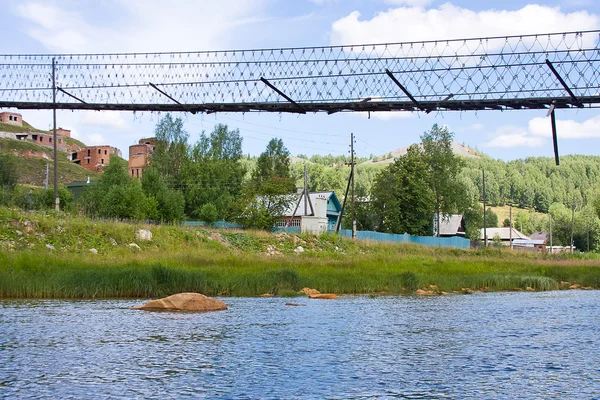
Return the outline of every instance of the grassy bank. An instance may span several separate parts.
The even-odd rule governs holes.
[[[351,241],[330,235],[319,237],[278,233],[224,231],[173,226],[158,226],[96,221],[65,215],[29,213],[0,208],[0,298],[87,298],[158,297],[178,292],[191,291],[212,295],[252,296],[267,293],[283,296],[294,295],[302,286],[340,294],[367,294],[376,293],[407,294],[436,285],[435,292],[465,292],[463,288],[492,291],[503,290],[556,290],[575,284],[596,289],[600,288],[600,261],[597,257],[561,255],[548,256],[497,250],[477,251]],[[153,232],[153,240],[144,242],[135,239],[134,234],[138,228],[147,228]]]

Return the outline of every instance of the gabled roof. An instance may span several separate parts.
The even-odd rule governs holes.
[[[304,193],[299,194],[294,196],[290,196],[291,200],[288,204],[283,216],[287,216],[291,217],[294,213],[295,208],[296,210],[295,216],[312,215],[310,205],[307,201],[306,204],[306,211],[305,208]],[[328,201],[332,202],[336,210],[341,210],[341,205],[337,197],[333,191],[324,191],[320,192],[309,192],[310,203],[315,207],[315,202],[318,197],[325,197]],[[297,203],[300,198],[300,204]],[[328,213],[332,213],[329,210]],[[296,208],[297,204],[298,208]]]
[[[449,215],[440,216],[440,233],[439,231],[440,236],[444,236],[455,235],[458,233],[465,233],[460,230],[463,220],[463,215],[459,214],[453,214]],[[434,227],[437,221],[435,221],[436,217],[434,217]]]
[[[529,240],[530,238],[525,235],[514,228],[506,227],[499,228],[486,228],[488,240],[492,240],[497,234],[501,240],[505,241],[509,241],[511,239],[511,235],[510,231],[512,228],[512,239],[524,239]],[[482,227],[480,236],[481,240],[484,240],[484,230]]]
[[[548,240],[548,232],[535,232],[531,234],[530,237],[533,240],[541,240],[545,242]]]

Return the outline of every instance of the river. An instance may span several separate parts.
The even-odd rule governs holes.
[[[209,313],[158,313],[130,310],[131,306],[144,302],[132,300],[65,301],[53,300],[0,300],[0,398],[66,399],[71,398],[233,398],[237,399],[406,398],[416,399],[427,398],[600,398],[600,291],[555,291],[551,292],[496,293],[431,297],[345,297],[339,300],[326,300],[266,298],[222,298],[230,308],[226,311]],[[286,300],[305,305],[297,307],[285,306]]]

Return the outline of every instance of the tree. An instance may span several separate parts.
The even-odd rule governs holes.
[[[393,233],[406,233],[418,235],[426,235],[431,233],[435,194],[430,186],[430,177],[428,171],[427,158],[418,145],[409,146],[406,154],[397,158],[395,162],[381,172],[376,179],[371,192],[373,208],[378,211],[381,219],[380,230]]]
[[[490,208],[487,208],[486,213],[486,227],[489,228],[498,227],[498,217],[496,213]]]
[[[187,162],[189,147],[187,141],[189,136],[183,126],[183,120],[179,117],[174,119],[169,112],[159,121],[155,128],[155,136],[157,140],[156,148],[152,156],[151,162],[168,185],[174,186],[181,183],[181,172]]]
[[[185,200],[183,195],[180,191],[169,189],[155,167],[152,166],[146,169],[141,179],[142,188],[146,196],[155,200],[156,204],[156,215],[148,215],[152,219],[168,222],[177,221],[184,219],[184,214]]]
[[[253,184],[259,192],[267,192],[281,194],[286,194],[293,193],[296,189],[295,182],[290,173],[290,153],[284,145],[282,139],[273,138],[268,144],[265,151],[259,157],[257,161],[256,168],[253,170],[251,180]]]
[[[509,218],[505,218],[503,221],[502,227],[510,227],[510,220]]]
[[[235,199],[241,195],[243,180],[247,170],[242,159],[242,138],[237,130],[229,130],[226,125],[218,124],[208,136],[203,133],[191,152],[190,159],[184,171],[184,184],[187,215],[202,218],[201,210],[203,206],[210,203],[215,207],[217,215],[215,218],[226,218],[231,214]]]
[[[427,162],[430,188],[433,193],[433,208],[439,221],[440,215],[451,214],[462,208],[468,207],[470,202],[461,187],[458,176],[464,164],[461,158],[455,155],[452,149],[453,134],[445,127],[440,127],[435,123],[431,130],[425,133],[421,136],[423,151]]]
[[[84,210],[88,215],[106,218],[141,220],[157,216],[157,203],[155,199],[146,196],[139,181],[129,176],[126,161],[117,156],[111,155],[109,164],[106,168],[96,184],[90,185],[82,194],[80,202]]]

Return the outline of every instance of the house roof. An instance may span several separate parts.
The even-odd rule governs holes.
[[[311,211],[310,204],[312,204],[314,209],[316,199],[321,196],[325,197],[329,201],[333,201],[334,206],[337,210],[341,210],[341,205],[337,197],[333,191],[323,191],[321,192],[309,192],[310,205],[307,201],[306,204],[306,211],[305,208],[304,194],[300,192],[299,196],[290,196],[291,200],[288,204],[283,216],[289,216],[296,215],[294,216],[312,215]],[[328,210],[328,214],[334,213],[330,210]],[[300,204],[297,203],[300,198]],[[295,208],[296,210],[295,215],[294,212]],[[297,204],[298,208],[296,209]]]
[[[530,238],[525,235],[514,228],[506,227],[499,228],[487,228],[486,230],[488,240],[492,240],[497,234],[501,240],[505,241],[509,241],[511,239],[511,235],[510,231],[512,228],[512,239],[524,239],[529,240]],[[482,227],[480,236],[481,240],[484,240],[484,230]]]
[[[533,240],[541,240],[545,242],[548,240],[548,232],[535,232],[531,234],[530,237]]]
[[[448,215],[440,216],[440,228],[439,233],[441,236],[448,235],[456,235],[461,227],[463,219],[463,215],[459,214]],[[434,216],[434,226],[436,221]]]

